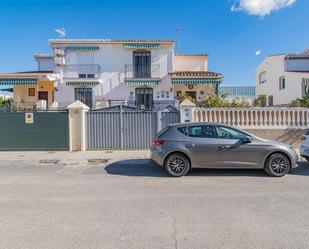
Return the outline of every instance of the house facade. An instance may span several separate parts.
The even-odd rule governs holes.
[[[266,57],[263,61],[257,68],[255,73],[256,75],[256,95],[266,95],[266,106],[282,106],[289,105],[293,100],[309,95],[309,53],[306,52],[298,54],[287,54],[273,55]]]
[[[54,71],[57,76],[55,98],[61,105],[75,101],[80,100],[90,107],[97,108],[122,104],[147,109],[164,109],[167,105],[177,106],[177,94],[185,92],[191,96],[197,101],[211,89],[216,90],[223,78],[221,74],[208,72],[208,55],[194,55],[174,54],[174,42],[170,40],[112,40],[108,39],[92,40],[84,39],[78,40],[58,39],[49,41],[54,53]]]
[[[1,86],[13,92],[13,106],[17,108],[31,108],[35,106],[42,108],[46,108],[52,106],[55,100],[54,97],[54,83],[56,78],[53,72],[53,55],[41,54],[39,55],[35,55],[34,57],[38,64],[38,67],[36,71],[19,72],[9,73],[0,73],[0,86]]]
[[[201,101],[210,90],[218,93],[218,88],[224,78],[221,74],[208,71],[208,54],[174,54],[174,41],[166,39],[152,40],[124,40],[102,39],[53,39],[49,41],[53,54],[40,54],[33,56],[38,65],[36,71],[25,72],[5,73],[0,74],[0,85],[12,88],[14,93],[14,106],[25,106],[66,107],[78,99],[91,108],[96,109],[119,105],[124,105],[147,109],[163,110],[168,106],[178,106],[177,96],[183,94],[189,96],[196,102]]]

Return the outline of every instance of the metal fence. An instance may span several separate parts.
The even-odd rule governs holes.
[[[99,111],[92,111],[87,113],[87,150],[114,149],[146,149],[150,147],[155,133],[167,126],[169,124],[179,122],[180,118],[179,112],[130,111],[106,111],[103,110]]]
[[[0,109],[0,151],[18,151],[25,150],[29,151],[44,150],[69,150],[69,136],[68,115],[67,111],[35,111],[27,112],[19,110],[17,111],[12,111],[8,109]],[[30,113],[30,117],[28,121],[28,117]]]

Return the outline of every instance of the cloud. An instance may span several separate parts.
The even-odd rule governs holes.
[[[261,53],[260,49],[259,51],[258,49],[255,53],[256,56],[260,55]]]
[[[235,12],[242,11],[246,12],[250,15],[256,15],[262,17],[269,15],[271,12],[276,11],[283,8],[288,7],[295,3],[297,1],[295,0],[236,0],[235,4],[231,6],[231,11]]]

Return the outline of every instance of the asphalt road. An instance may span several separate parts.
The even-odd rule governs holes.
[[[266,176],[261,170],[194,170],[189,176],[181,178],[169,178],[162,169],[144,160],[128,160],[104,165],[80,165],[75,163],[63,165],[51,164],[45,165],[19,161],[0,162],[0,249],[28,248],[35,249],[55,248],[76,249],[105,249],[114,248],[119,249],[160,248],[164,249],[175,248],[191,249],[198,248],[247,248],[285,248],[308,248],[309,242],[309,164],[304,163],[290,175],[279,179]]]

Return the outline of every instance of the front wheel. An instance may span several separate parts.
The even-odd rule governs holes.
[[[275,153],[268,158],[265,165],[265,171],[271,176],[277,177],[281,177],[289,173],[291,166],[290,162],[288,158],[288,157],[281,153]]]
[[[188,158],[184,155],[180,153],[174,153],[170,155],[169,155],[165,161],[165,162],[164,166],[166,170],[171,176],[178,177],[184,176],[189,172],[190,168],[190,163]]]

